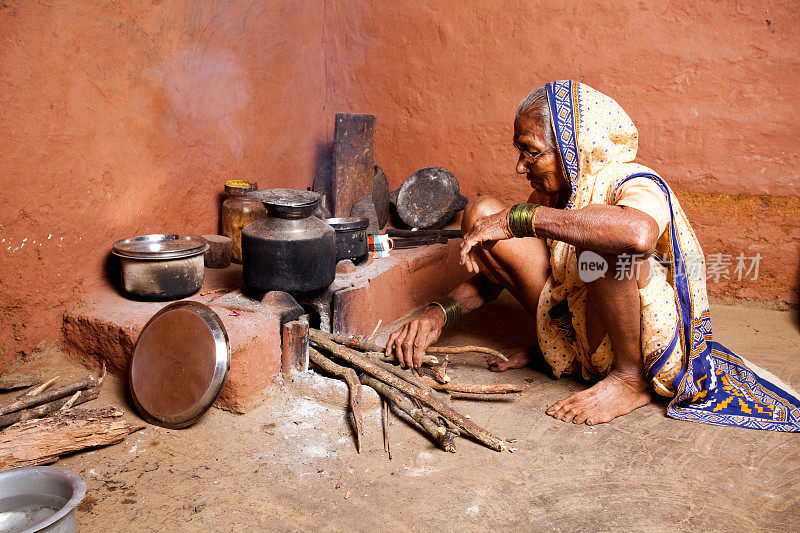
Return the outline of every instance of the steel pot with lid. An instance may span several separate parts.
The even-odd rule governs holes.
[[[248,287],[263,292],[276,290],[299,293],[310,292],[323,289],[332,283],[335,276],[336,254],[336,240],[333,228],[318,218],[311,216],[320,201],[320,194],[310,191],[287,189],[269,189],[248,193],[250,197],[263,203],[267,211],[267,217],[245,227],[242,232],[243,268],[244,280]]]
[[[132,295],[148,299],[165,300],[184,298],[198,291],[202,286],[204,279],[204,255],[209,246],[206,240],[199,236],[172,234],[149,234],[116,241],[112,253],[118,257],[121,265],[123,286],[126,292]]]

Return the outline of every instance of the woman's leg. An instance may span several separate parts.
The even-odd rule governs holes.
[[[478,258],[481,272],[493,282],[508,290],[531,314],[532,325],[535,329],[536,310],[541,292],[550,274],[549,251],[543,239],[527,238],[482,243],[476,247],[476,254]],[[504,210],[504,206],[496,199],[489,197],[482,197],[469,204],[465,210],[462,220],[462,232],[467,233],[478,219]],[[490,359],[489,370],[500,371],[525,366],[532,358],[528,349],[509,354],[508,361]]]
[[[607,334],[615,357],[609,375],[588,389],[574,394],[548,408],[547,413],[556,418],[568,422],[594,424],[606,422],[649,403],[651,398],[644,370],[641,348],[641,302],[638,289],[645,284],[649,272],[639,271],[639,278],[623,276],[617,280],[618,255],[603,255],[609,266],[605,276],[587,284],[587,316],[586,331],[590,354],[596,350]]]

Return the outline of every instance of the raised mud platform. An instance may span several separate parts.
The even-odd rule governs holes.
[[[458,263],[458,240],[447,243],[396,251],[388,258],[374,260],[347,272],[339,272],[330,288],[312,300],[299,302],[312,313],[312,321],[319,321],[322,328],[345,334],[368,334],[380,319],[386,325],[430,300],[447,292],[469,275]],[[245,411],[257,405],[259,397],[279,373],[281,366],[281,326],[294,306],[270,292],[264,299],[244,292],[240,264],[223,269],[205,269],[205,284],[197,294],[187,299],[207,304],[219,315],[228,332],[231,349],[231,365],[228,380],[215,406],[234,411]],[[171,302],[136,301],[125,297],[113,287],[108,286],[87,294],[63,315],[63,337],[69,354],[99,363],[104,362],[109,371],[119,376],[126,376],[131,355],[140,331],[153,314]]]

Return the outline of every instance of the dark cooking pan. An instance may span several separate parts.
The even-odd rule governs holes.
[[[349,217],[342,218],[329,218],[324,221],[335,229],[336,237],[336,261],[347,259],[356,260],[366,256],[368,252],[367,233],[369,222],[369,218]]]

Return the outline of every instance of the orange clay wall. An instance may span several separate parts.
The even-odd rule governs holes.
[[[62,307],[106,280],[106,254],[116,239],[149,232],[215,233],[222,182],[231,177],[254,178],[262,186],[311,186],[321,151],[331,139],[335,111],[378,113],[377,158],[394,186],[422,166],[441,165],[454,170],[467,196],[494,194],[510,204],[527,197],[527,183],[513,174],[515,155],[510,142],[515,105],[533,88],[555,78],[576,78],[618,99],[640,129],[640,160],[660,172],[675,188],[708,254],[761,256],[758,279],[724,280],[709,285],[712,295],[797,303],[800,271],[798,177],[798,81],[800,77],[799,10],[794,2],[485,1],[481,2],[313,0],[248,2],[187,0],[111,2],[1,0],[0,5],[0,263],[0,368],[39,342],[58,339]]]
[[[0,0],[0,177],[2,184],[0,215],[0,369],[16,352],[32,350],[39,341],[59,339],[63,305],[106,280],[105,263],[114,240],[143,233],[177,232],[197,234],[218,233],[219,196],[226,178],[254,178],[263,186],[306,187],[314,176],[316,146],[327,134],[324,104],[322,17],[316,1],[284,2],[169,0],[107,2],[83,0],[56,1]]]
[[[529,91],[553,79],[577,79],[615,98],[632,118],[640,133],[639,161],[660,173],[676,191],[719,278],[709,280],[709,292],[714,296],[797,303],[800,286],[800,150],[800,7],[796,1],[651,1],[609,0],[556,1],[516,0],[446,3],[440,1],[364,2],[328,2],[325,39],[328,108],[367,111],[378,114],[376,156],[395,187],[415,169],[440,164],[455,172],[467,196],[494,195],[510,205],[527,199],[529,184],[513,172],[517,155],[511,144],[513,120],[517,104]],[[759,270],[736,280],[737,258],[741,253],[745,270],[758,262]]]

